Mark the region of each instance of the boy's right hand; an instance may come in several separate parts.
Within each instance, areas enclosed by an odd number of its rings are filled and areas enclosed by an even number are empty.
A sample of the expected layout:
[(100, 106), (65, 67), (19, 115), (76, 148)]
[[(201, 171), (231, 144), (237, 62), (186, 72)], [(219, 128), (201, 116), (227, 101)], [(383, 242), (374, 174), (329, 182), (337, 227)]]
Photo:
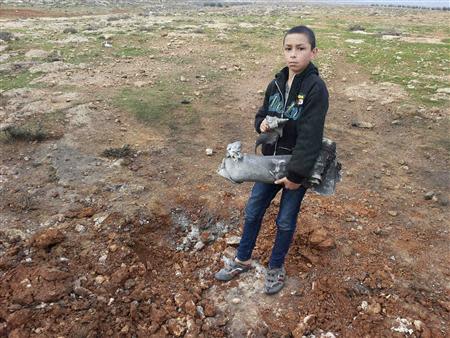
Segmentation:
[(264, 119), (261, 124), (260, 127), (261, 132), (264, 133), (270, 130), (269, 125), (266, 119)]

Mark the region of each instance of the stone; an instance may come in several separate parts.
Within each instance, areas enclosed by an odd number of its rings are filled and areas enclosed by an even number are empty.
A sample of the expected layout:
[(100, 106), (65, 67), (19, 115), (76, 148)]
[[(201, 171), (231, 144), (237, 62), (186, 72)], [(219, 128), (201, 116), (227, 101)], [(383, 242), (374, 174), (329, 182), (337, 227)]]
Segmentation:
[(354, 120), (353, 122), (352, 120), (351, 126), (364, 129), (372, 129), (376, 126), (372, 123), (363, 121)]
[(435, 91), (438, 93), (450, 94), (450, 87), (447, 87), (443, 88), (439, 88)]
[(214, 152), (212, 148), (206, 148), (205, 152), (207, 156), (212, 156)]
[(181, 319), (176, 319), (172, 318), (168, 320), (167, 324), (167, 328), (170, 334), (174, 335), (175, 337), (179, 337), (183, 335), (185, 333), (186, 329), (186, 328)]
[(370, 314), (377, 314), (381, 313), (382, 308), (380, 304), (378, 303), (374, 303), (370, 305), (369, 305), (367, 309), (367, 312)]
[(314, 245), (317, 245), (328, 238), (328, 233), (325, 229), (321, 228), (317, 228), (319, 229), (316, 229), (310, 234), (309, 239), (310, 243)]
[(231, 303), (236, 305), (240, 303), (241, 303), (241, 299), (236, 297), (237, 298), (233, 298), (231, 301)]
[(419, 320), (414, 320), (414, 322), (413, 323), (417, 331), (422, 332), (423, 330), (423, 322)]
[(15, 40), (15, 36), (11, 33), (6, 31), (0, 31), (0, 40), (6, 41), (7, 42), (13, 40)]
[(226, 244), (230, 246), (238, 246), (240, 242), (241, 237), (237, 236), (231, 236), (226, 238)]
[(79, 233), (84, 233), (86, 231), (86, 227), (85, 226), (81, 224), (77, 224), (75, 227), (75, 231), (77, 231)]
[(200, 251), (205, 247), (205, 243), (201, 242), (203, 241), (198, 241), (194, 246), (194, 250), (199, 251)]
[(197, 314), (197, 309), (195, 304), (193, 300), (189, 300), (187, 301), (186, 301), (183, 307), (184, 307), (184, 311), (188, 314), (192, 316), (195, 316), (196, 312)]
[(199, 305), (199, 306), (196, 307), (197, 314), (200, 319), (204, 319), (205, 317), (205, 315), (203, 307)]
[(65, 239), (65, 235), (58, 229), (48, 228), (50, 229), (45, 229), (35, 234), (31, 239), (31, 245), (38, 248), (43, 249), (47, 249), (51, 247), (64, 241)]
[(389, 215), (394, 217), (398, 215), (398, 212), (393, 210), (389, 210), (388, 213)]
[(37, 49), (32, 49), (25, 53), (25, 58), (28, 59), (40, 58), (44, 58), (48, 57), (49, 53), (49, 52), (43, 50)]
[(77, 29), (76, 29), (73, 27), (68, 27), (64, 29), (63, 32), (64, 33), (76, 34), (78, 32)]
[(424, 195), (424, 199), (427, 200), (431, 200), (435, 194), (435, 192), (433, 191), (429, 191)]
[(99, 276), (96, 276), (95, 281), (97, 284), (101, 284), (105, 281), (105, 277), (101, 275), (97, 275)]

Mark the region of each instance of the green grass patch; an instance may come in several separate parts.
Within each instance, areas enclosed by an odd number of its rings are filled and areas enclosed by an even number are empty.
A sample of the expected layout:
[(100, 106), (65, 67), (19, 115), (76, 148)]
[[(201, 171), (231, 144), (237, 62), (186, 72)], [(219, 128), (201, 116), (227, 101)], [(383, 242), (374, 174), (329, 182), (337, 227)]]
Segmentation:
[(131, 113), (144, 123), (151, 125), (156, 125), (162, 127), (167, 127), (172, 130), (176, 130), (184, 126), (188, 126), (198, 121), (199, 118), (198, 113), (190, 104), (181, 104), (182, 101), (190, 96), (182, 94), (189, 91), (188, 84), (177, 81), (162, 80), (153, 87), (143, 88), (125, 88), (120, 91), (113, 101), (115, 105)]
[[(442, 44), (410, 43), (397, 40), (384, 40), (380, 37), (376, 36), (364, 36), (357, 34), (348, 33), (344, 38), (359, 39), (366, 41), (361, 44), (355, 44), (347, 43), (346, 47), (350, 60), (363, 66), (368, 72), (372, 74), (374, 80), (390, 82), (402, 85), (410, 93), (414, 100), (429, 105), (443, 105), (447, 101), (441, 100), (435, 100), (433, 96), (438, 88), (447, 87), (446, 76), (448, 69), (450, 50), (450, 44)], [(433, 76), (433, 79), (423, 77), (424, 75)]]
[(31, 73), (28, 71), (23, 71), (23, 72), (11, 74), (8, 74), (0, 76), (0, 90), (9, 90), (13, 89), (26, 87), (30, 87), (30, 82), (34, 79), (40, 76), (43, 73), (37, 72), (39, 73)]

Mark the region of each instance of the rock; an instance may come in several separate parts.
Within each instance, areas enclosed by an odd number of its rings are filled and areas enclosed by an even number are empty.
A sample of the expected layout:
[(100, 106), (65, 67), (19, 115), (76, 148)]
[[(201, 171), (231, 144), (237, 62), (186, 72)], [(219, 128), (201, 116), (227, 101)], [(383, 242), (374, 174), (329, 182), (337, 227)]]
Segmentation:
[(230, 246), (238, 246), (240, 242), (241, 237), (237, 236), (231, 236), (226, 238), (226, 244)]
[(188, 80), (183, 76), (181, 76), (180, 79), (181, 82), (187, 82)]
[(351, 44), (361, 44), (365, 42), (364, 40), (358, 39), (348, 39), (344, 41)]
[(97, 275), (99, 276), (96, 276), (95, 281), (97, 284), (101, 284), (105, 281), (105, 277), (101, 275)]
[(204, 319), (205, 317), (205, 315), (204, 310), (202, 306), (197, 306), (196, 308), (197, 314), (200, 319)]
[(5, 31), (0, 31), (0, 40), (6, 41), (7, 42), (13, 40), (15, 40), (15, 38), (13, 34), (9, 32)]
[(368, 302), (366, 301), (362, 301), (362, 302), (360, 306), (360, 307), (363, 311), (367, 311), (368, 307)]
[(309, 239), (310, 243), (314, 245), (318, 245), (319, 244), (328, 238), (328, 233), (325, 229), (321, 228), (317, 228), (319, 229), (316, 229), (310, 234)]
[(241, 303), (241, 299), (236, 297), (237, 298), (233, 298), (231, 301), (231, 303), (236, 305), (240, 303)]
[(178, 319), (171, 318), (167, 323), (167, 328), (170, 334), (175, 335), (173, 336), (179, 337), (183, 335), (185, 333), (186, 329), (186, 328), (182, 320), (183, 319), (177, 318)]
[(190, 300), (186, 301), (183, 307), (185, 312), (190, 315), (194, 317), (197, 312), (197, 309), (195, 304), (193, 300)]
[(423, 322), (419, 320), (414, 320), (414, 322), (413, 323), (417, 331), (422, 332), (423, 330)]
[(183, 293), (176, 293), (174, 297), (175, 305), (176, 303), (177, 307), (182, 307), (187, 300), (187, 298), (185, 294)]
[(25, 57), (26, 59), (43, 58), (47, 58), (49, 54), (49, 52), (43, 50), (37, 49), (32, 49), (25, 53)]
[(330, 249), (335, 247), (335, 243), (333, 239), (331, 238), (326, 230), (322, 228), (317, 228), (319, 229), (315, 229), (310, 235), (309, 238), (310, 244), (320, 249)]
[(201, 242), (203, 241), (198, 241), (194, 246), (194, 250), (199, 251), (200, 251), (205, 247), (205, 243)]
[(191, 102), (192, 101), (186, 98), (182, 100), (181, 103), (182, 104), (190, 104)]
[(35, 234), (31, 239), (31, 245), (38, 248), (43, 249), (47, 249), (51, 247), (64, 241), (65, 240), (65, 236), (59, 229), (55, 229), (51, 228), (49, 229), (45, 229)]
[(450, 87), (445, 87), (447, 88), (439, 88), (435, 91), (438, 93), (450, 94)]
[(352, 121), (351, 126), (360, 128), (365, 129), (372, 129), (376, 126), (375, 125), (369, 122), (354, 120), (356, 121)]
[(213, 150), (212, 148), (206, 148), (205, 152), (207, 156), (212, 156), (214, 151)]
[(435, 194), (435, 192), (433, 191), (429, 191), (424, 195), (424, 199), (427, 200), (431, 200)]
[(75, 33), (79, 32), (73, 27), (67, 27), (69, 28), (65, 28), (63, 31), (63, 33), (77, 34)]
[(378, 303), (374, 303), (370, 305), (369, 305), (367, 309), (367, 313), (375, 315), (381, 313), (382, 308), (380, 304)]
[(86, 231), (86, 227), (85, 226), (81, 224), (77, 224), (75, 227), (75, 231), (77, 231), (79, 233), (84, 233)]
[(398, 215), (398, 212), (393, 210), (389, 210), (388, 213), (389, 215), (394, 217)]

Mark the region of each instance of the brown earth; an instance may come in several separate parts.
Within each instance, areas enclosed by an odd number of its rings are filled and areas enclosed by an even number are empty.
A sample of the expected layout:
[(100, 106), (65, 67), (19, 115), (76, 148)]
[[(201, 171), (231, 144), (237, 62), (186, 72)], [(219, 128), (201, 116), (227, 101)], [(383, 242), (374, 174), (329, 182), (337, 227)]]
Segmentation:
[[(4, 109), (49, 99), (69, 111), (63, 120), (51, 120), (54, 128), (64, 130), (61, 138), (37, 142), (0, 142), (1, 223), (0, 228), (0, 337), (157, 337), (174, 336), (197, 337), (303, 337), (448, 337), (450, 302), (449, 226), (448, 222), (449, 154), (442, 142), (448, 142), (448, 108), (419, 109), (405, 91), (395, 85), (372, 82), (368, 73), (336, 54), (326, 79), (332, 97), (325, 135), (337, 141), (344, 174), (335, 196), (323, 197), (308, 193), (304, 202), (295, 239), (286, 263), (289, 280), (281, 293), (271, 297), (262, 294), (263, 266), (267, 263), (273, 241), (278, 200), (269, 209), (254, 253), (255, 269), (237, 280), (222, 285), (213, 279), (214, 272), (221, 267), (223, 258), (234, 254), (226, 239), (241, 233), (242, 213), (251, 184), (232, 185), (216, 175), (226, 144), (239, 138), (248, 152), (255, 137), (252, 124), (256, 107), (262, 102), (259, 93), (273, 76), (266, 69), (273, 66), (273, 58), (268, 54), (242, 76), (236, 69), (232, 81), (197, 78), (193, 68), (188, 77), (201, 92), (189, 106), (206, 114), (193, 124), (178, 123), (172, 129), (143, 123), (127, 111), (118, 108), (108, 100), (118, 87), (146, 78), (141, 69), (158, 76), (174, 69), (164, 62), (143, 57), (120, 59), (73, 71), (59, 70), (42, 76), (41, 81), (74, 81), (73, 96), (56, 93), (51, 87), (3, 96), (1, 102)], [(117, 160), (101, 155), (107, 149), (125, 144), (134, 151)], [(170, 51), (178, 56), (209, 48), (207, 42), (199, 41), (195, 49)], [(351, 127), (354, 120), (372, 123), (370, 129)], [(186, 111), (179, 109), (174, 118), (182, 121)], [(207, 147), (215, 149), (212, 157), (204, 155)], [(132, 80), (122, 74), (138, 74)], [(161, 46), (168, 42), (162, 37)], [(32, 114), (24, 119), (37, 118)]]

